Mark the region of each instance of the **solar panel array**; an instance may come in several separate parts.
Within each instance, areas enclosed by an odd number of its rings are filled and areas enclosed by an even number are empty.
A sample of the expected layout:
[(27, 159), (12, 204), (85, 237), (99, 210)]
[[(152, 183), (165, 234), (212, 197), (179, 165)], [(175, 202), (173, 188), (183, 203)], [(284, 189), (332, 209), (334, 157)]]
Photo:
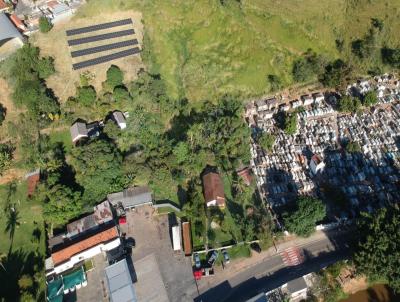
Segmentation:
[(99, 30), (106, 29), (119, 26), (125, 25), (132, 24), (132, 20), (130, 19), (124, 19), (122, 20), (99, 24), (86, 27), (79, 28), (66, 31), (66, 35), (69, 36), (86, 33)]
[(126, 30), (115, 32), (109, 33), (93, 36), (87, 37), (71, 40), (67, 41), (69, 46), (73, 46), (88, 43), (93, 42), (110, 39), (124, 36), (131, 35), (135, 33), (133, 29), (128, 29), (130, 30)]
[(73, 69), (76, 70), (87, 67), (99, 64), (110, 61), (127, 56), (136, 54), (140, 52), (140, 49), (136, 47), (136, 48), (129, 49), (112, 54), (85, 61), (74, 64), (73, 65)]
[[(132, 38), (128, 40), (115, 42), (111, 43), (107, 43), (106, 40), (134, 35), (135, 33), (134, 29), (126, 29), (112, 32), (108, 31), (108, 32), (95, 35), (88, 34), (99, 30), (112, 29), (115, 27), (133, 24), (131, 18), (117, 21), (99, 24), (75, 29), (67, 30), (66, 34), (68, 37), (76, 35), (81, 35), (75, 39), (71, 39), (67, 41), (71, 49), (71, 57), (74, 58), (85, 56), (84, 61), (78, 62), (72, 64), (73, 70), (77, 70), (83, 68), (103, 63), (128, 56), (134, 55), (140, 53), (140, 47), (133, 47), (138, 44), (138, 40)], [(88, 43), (93, 43), (90, 47), (80, 49), (75, 48)], [(104, 55), (98, 57), (94, 57), (93, 54), (101, 53), (102, 52), (109, 52)], [(122, 48), (126, 48), (124, 50), (115, 52), (110, 54), (110, 51), (119, 49)], [(101, 42), (99, 43), (94, 43), (95, 42)]]
[(71, 56), (74, 58), (77, 57), (96, 53), (119, 48), (129, 46), (133, 46), (138, 44), (137, 38), (132, 40), (130, 40), (109, 44), (107, 44), (90, 48), (80, 50), (71, 52)]

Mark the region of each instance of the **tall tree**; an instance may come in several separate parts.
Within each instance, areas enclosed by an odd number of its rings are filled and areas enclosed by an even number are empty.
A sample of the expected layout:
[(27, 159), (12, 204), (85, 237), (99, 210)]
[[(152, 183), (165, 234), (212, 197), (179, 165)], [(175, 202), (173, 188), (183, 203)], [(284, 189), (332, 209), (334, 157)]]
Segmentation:
[(389, 284), (395, 291), (400, 292), (400, 211), (398, 207), (382, 208), (373, 214), (363, 213), (358, 223), (358, 236), (359, 240), (356, 252), (354, 256), (354, 261), (358, 270), (362, 273), (366, 274), (371, 280), (387, 280)]
[(113, 143), (106, 140), (94, 140), (89, 143), (80, 147), (74, 148), (71, 153), (71, 163), (76, 173), (76, 180), (84, 189), (84, 200), (93, 203), (100, 201), (109, 193), (121, 190), (126, 184), (126, 180), (123, 174), (122, 167), (122, 156)]
[(10, 250), (12, 249), (13, 241), (16, 228), (20, 225), (20, 218), (19, 213), (14, 204), (13, 206), (9, 206), (7, 214), (7, 218), (6, 223), (5, 232), (9, 233), (9, 235), (11, 242), (10, 246)]
[(302, 236), (306, 237), (310, 235), (315, 229), (316, 222), (321, 221), (325, 217), (326, 213), (326, 209), (324, 205), (321, 200), (312, 197), (306, 196), (300, 196), (295, 204), (297, 208), (293, 211), (289, 212), (285, 212), (283, 215), (284, 224), (288, 231), (296, 234)]

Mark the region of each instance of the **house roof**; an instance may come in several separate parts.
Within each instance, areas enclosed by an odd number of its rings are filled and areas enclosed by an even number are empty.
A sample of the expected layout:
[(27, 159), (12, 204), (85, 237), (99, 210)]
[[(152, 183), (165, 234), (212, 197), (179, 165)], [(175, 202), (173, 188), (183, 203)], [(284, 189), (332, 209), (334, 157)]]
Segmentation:
[(94, 207), (94, 213), (84, 217), (80, 219), (67, 224), (67, 228), (68, 236), (74, 236), (87, 231), (98, 226), (99, 225), (111, 221), (113, 217), (109, 202), (105, 201)]
[(111, 302), (135, 302), (137, 301), (132, 279), (130, 273), (128, 265), (126, 259), (120, 261), (105, 268), (105, 274), (107, 282), (110, 299)]
[(303, 290), (307, 288), (307, 285), (304, 278), (302, 277), (295, 279), (288, 282), (287, 285), (287, 290), (292, 294), (299, 291)]
[(140, 187), (133, 187), (126, 189), (121, 192), (113, 193), (107, 195), (107, 199), (112, 205), (116, 205), (121, 202), (124, 207), (132, 207), (152, 202), (152, 193), (147, 186), (142, 186)]
[(13, 22), (16, 27), (20, 28), (24, 28), (25, 26), (21, 19), (16, 16), (15, 14), (11, 14), (10, 16), (10, 20)]
[(126, 122), (126, 120), (122, 112), (118, 111), (114, 111), (116, 112), (112, 112), (114, 113), (112, 114), (114, 119), (117, 123), (117, 124), (121, 124)]
[(8, 5), (6, 4), (4, 0), (0, 0), (0, 11), (3, 10), (8, 9)]
[(247, 185), (250, 185), (252, 180), (252, 178), (251, 174), (250, 169), (246, 167), (246, 168), (243, 169), (237, 172), (237, 173), (243, 180)]
[(217, 203), (221, 204), (225, 202), (224, 189), (223, 185), (222, 180), (219, 174), (214, 172), (209, 172), (203, 176), (203, 181), (204, 195), (206, 203), (207, 203), (216, 199)]
[(52, 253), (51, 257), (53, 260), (55, 266), (69, 260), (73, 256), (79, 253), (96, 246), (100, 244), (108, 242), (118, 237), (119, 236), (117, 228), (115, 226), (105, 230), (73, 244), (56, 252)]
[(23, 40), (23, 37), (11, 21), (4, 12), (0, 12), (0, 42), (4, 40), (12, 39), (13, 38), (18, 38), (22, 40)]
[(86, 124), (82, 122), (75, 122), (70, 128), (70, 132), (72, 140), (74, 141), (81, 136), (88, 136), (88, 130)]

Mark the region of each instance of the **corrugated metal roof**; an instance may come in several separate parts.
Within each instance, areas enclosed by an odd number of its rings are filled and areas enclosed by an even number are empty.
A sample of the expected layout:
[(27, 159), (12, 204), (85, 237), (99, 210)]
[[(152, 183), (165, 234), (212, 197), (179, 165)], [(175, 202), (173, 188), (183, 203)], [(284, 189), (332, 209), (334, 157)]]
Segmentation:
[(0, 42), (4, 40), (15, 38), (19, 38), (19, 39), (23, 40), (22, 36), (14, 25), (5, 13), (1, 12), (0, 15)]
[(105, 268), (105, 273), (107, 281), (110, 299), (111, 302), (137, 302), (135, 291), (133, 285), (132, 279), (130, 274), (126, 259), (124, 259), (116, 263)]

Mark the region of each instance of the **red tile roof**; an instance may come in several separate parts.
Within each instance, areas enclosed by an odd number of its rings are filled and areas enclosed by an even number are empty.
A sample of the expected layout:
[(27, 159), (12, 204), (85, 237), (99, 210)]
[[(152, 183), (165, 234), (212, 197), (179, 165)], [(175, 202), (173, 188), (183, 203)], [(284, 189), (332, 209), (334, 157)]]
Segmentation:
[(40, 180), (40, 172), (38, 172), (38, 173), (30, 175), (27, 179), (28, 186), (27, 193), (28, 197), (31, 197), (35, 191), (36, 187)]
[(79, 253), (96, 246), (102, 243), (108, 242), (118, 237), (119, 236), (118, 231), (116, 227), (111, 228), (103, 231), (83, 240), (73, 244), (63, 249), (53, 253), (51, 255), (54, 265), (60, 264), (68, 260), (73, 256)]
[(225, 202), (224, 189), (221, 177), (218, 173), (210, 172), (203, 176), (204, 195), (206, 203), (210, 202), (211, 201), (216, 200), (217, 204), (220, 208), (225, 206)]
[(18, 18), (15, 14), (11, 14), (10, 16), (10, 20), (13, 22), (16, 27), (20, 29), (24, 29), (25, 27), (25, 26), (21, 19)]
[(250, 185), (252, 180), (252, 178), (251, 173), (249, 168), (244, 168), (244, 169), (236, 173), (244, 180), (242, 181), (244, 181), (246, 185)]
[(5, 2), (4, 0), (0, 0), (0, 11), (8, 8), (8, 6)]

